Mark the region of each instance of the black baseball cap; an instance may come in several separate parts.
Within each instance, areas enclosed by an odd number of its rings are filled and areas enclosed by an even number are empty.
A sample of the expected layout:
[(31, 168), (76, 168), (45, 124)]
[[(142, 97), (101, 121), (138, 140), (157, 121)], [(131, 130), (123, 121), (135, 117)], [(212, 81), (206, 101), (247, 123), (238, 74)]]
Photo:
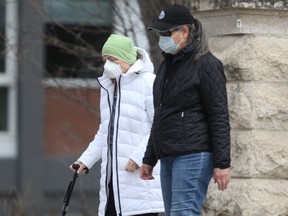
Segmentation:
[(193, 24), (194, 20), (193, 16), (185, 6), (178, 4), (173, 4), (168, 6), (161, 11), (158, 17), (156, 22), (147, 28), (148, 31), (153, 30), (161, 32), (165, 32), (172, 28), (173, 27), (179, 25), (189, 24)]

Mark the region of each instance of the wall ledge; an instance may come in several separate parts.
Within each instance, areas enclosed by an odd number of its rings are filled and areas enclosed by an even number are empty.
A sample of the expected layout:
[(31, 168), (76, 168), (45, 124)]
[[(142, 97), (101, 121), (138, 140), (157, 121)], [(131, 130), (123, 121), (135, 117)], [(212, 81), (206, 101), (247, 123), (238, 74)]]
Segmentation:
[(288, 10), (268, 9), (241, 8), (240, 8), (231, 8), (227, 9), (208, 10), (200, 11), (194, 11), (193, 15), (201, 20), (206, 28), (206, 32), (208, 36), (235, 35), (251, 34), (256, 35), (263, 35), (277, 37), (288, 37)]

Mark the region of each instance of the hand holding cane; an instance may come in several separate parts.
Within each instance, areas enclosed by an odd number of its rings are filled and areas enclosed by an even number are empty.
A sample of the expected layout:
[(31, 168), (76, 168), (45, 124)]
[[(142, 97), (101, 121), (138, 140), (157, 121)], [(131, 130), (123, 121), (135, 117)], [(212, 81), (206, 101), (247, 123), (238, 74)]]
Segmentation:
[[(61, 216), (65, 216), (67, 212), (68, 208), (71, 195), (72, 194), (75, 183), (78, 176), (77, 170), (78, 170), (80, 166), (77, 164), (73, 164), (72, 166), (75, 171), (71, 180), (70, 181), (69, 185), (68, 186), (66, 194), (64, 198), (64, 204), (62, 209), (62, 213)], [(89, 169), (87, 168), (85, 168), (85, 173), (86, 175), (89, 171)]]

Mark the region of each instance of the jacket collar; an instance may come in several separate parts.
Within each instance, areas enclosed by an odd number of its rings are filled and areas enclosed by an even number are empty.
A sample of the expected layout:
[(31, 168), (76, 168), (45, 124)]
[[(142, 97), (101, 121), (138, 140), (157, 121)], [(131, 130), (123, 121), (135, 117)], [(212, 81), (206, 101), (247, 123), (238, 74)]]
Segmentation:
[(165, 59), (167, 60), (171, 60), (173, 64), (175, 62), (176, 62), (180, 60), (185, 56), (188, 54), (193, 56), (196, 55), (196, 42), (192, 42), (186, 46), (179, 51), (176, 55), (164, 53), (164, 52), (162, 53)]

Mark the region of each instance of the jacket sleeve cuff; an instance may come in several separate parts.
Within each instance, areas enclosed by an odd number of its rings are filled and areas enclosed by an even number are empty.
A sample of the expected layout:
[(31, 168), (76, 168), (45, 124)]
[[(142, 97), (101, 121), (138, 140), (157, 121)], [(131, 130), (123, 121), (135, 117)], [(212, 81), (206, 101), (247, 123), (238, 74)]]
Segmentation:
[(214, 168), (225, 169), (230, 168), (230, 164), (214, 164)]
[(144, 164), (151, 165), (149, 166), (154, 167), (157, 163), (157, 161), (152, 160), (146, 157), (145, 156), (142, 160), (142, 163)]

